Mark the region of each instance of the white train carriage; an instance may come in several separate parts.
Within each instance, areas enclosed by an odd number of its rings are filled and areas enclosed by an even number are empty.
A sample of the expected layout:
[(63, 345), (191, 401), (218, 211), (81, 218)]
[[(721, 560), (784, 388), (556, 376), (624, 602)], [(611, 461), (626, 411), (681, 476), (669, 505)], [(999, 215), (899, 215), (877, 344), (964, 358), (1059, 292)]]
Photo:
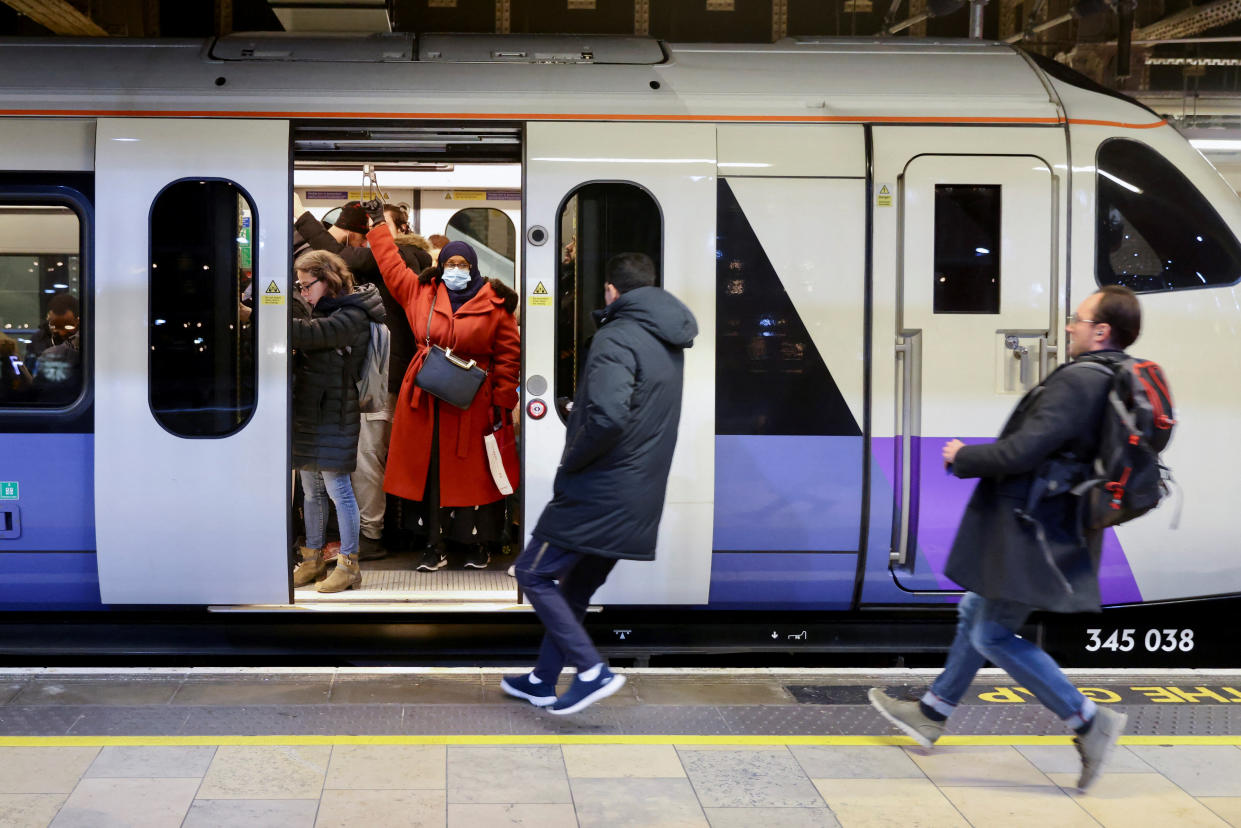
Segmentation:
[[(325, 605), (292, 593), (289, 571), (289, 244), (293, 173), (375, 164), (383, 175), (462, 163), (520, 165), (516, 280), (523, 333), (523, 509), (527, 529), (548, 499), (565, 432), (556, 399), (570, 396), (605, 255), (637, 246), (658, 259), (664, 285), (693, 308), (702, 333), (687, 357), (684, 412), (655, 564), (622, 564), (598, 598), (600, 603), (816, 610), (949, 602), (956, 587), (941, 574), (952, 532), (973, 484), (944, 476), (937, 455), (943, 438), (992, 439), (1019, 395), (1065, 359), (1064, 319), (1098, 285), (1118, 281), (1141, 291), (1147, 320), (1135, 351), (1165, 365), (1181, 422), (1167, 457), (1185, 496), (1179, 530), (1161, 509), (1108, 536), (1102, 578), (1106, 603), (1125, 604), (1241, 593), (1241, 564), (1232, 547), (1233, 471), (1241, 461), (1241, 442), (1227, 438), (1241, 397), (1237, 374), (1241, 201), (1204, 158), (1155, 114), (1058, 67), (999, 44), (970, 41), (785, 40), (771, 46), (669, 45), (646, 39), (466, 36), (311, 38), (238, 35), (198, 42), (5, 41), (0, 60), (6, 82), (0, 93), (0, 328), (9, 340), (14, 372), (55, 294), (74, 293), (81, 304), (83, 359), (69, 389), (0, 399), (0, 604), (6, 609), (134, 605), (291, 606), (422, 606), (417, 595), (361, 591)], [(236, 306), (242, 279), (252, 279), (256, 299), (249, 323)], [(517, 588), (491, 604), (513, 606)]]

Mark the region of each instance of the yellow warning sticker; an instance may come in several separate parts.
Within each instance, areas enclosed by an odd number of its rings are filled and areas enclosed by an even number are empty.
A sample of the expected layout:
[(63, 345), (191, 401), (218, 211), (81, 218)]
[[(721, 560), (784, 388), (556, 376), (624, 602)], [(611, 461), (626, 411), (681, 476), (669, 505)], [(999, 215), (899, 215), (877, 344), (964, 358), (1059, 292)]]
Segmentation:
[(880, 188), (876, 196), (876, 206), (881, 207), (891, 207), (893, 203), (891, 189), (889, 185), (883, 184)]
[(261, 304), (266, 305), (282, 305), (284, 302), (284, 295), (277, 283), (273, 279), (269, 284), (261, 298)]
[(529, 298), (528, 304), (533, 307), (548, 307), (552, 305), (552, 298), (549, 293), (543, 282), (539, 281), (536, 285)]

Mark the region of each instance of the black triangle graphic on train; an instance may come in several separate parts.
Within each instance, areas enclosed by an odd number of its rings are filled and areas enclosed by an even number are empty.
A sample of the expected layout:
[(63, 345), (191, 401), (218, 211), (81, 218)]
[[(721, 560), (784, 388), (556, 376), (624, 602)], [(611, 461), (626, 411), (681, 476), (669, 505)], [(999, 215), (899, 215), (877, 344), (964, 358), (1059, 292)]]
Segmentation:
[[(861, 436), (862, 432), (762, 246), (726, 180), (718, 180), (717, 199), (716, 433), (722, 435), (786, 435)], [(831, 250), (817, 250), (812, 254), (831, 258)], [(814, 246), (815, 239), (807, 239), (802, 243)]]

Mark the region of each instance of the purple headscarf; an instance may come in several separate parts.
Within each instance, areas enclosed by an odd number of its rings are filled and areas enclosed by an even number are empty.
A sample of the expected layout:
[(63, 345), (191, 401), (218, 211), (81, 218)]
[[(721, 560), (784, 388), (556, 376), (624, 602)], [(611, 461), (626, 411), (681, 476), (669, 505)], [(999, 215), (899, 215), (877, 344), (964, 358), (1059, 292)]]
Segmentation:
[(441, 269), (448, 260), (457, 255), (464, 257), (469, 262), (472, 281), (477, 280), (481, 276), (478, 266), (478, 259), (475, 250), (467, 243), (460, 241), (451, 241), (440, 250), (438, 257), (439, 265)]

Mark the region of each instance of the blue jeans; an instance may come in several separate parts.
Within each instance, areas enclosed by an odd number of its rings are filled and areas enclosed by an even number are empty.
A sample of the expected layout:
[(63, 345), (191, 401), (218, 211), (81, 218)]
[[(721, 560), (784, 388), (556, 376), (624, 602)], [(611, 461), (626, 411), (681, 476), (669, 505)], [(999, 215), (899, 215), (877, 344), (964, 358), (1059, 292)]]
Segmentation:
[(541, 680), (554, 685), (566, 662), (571, 662), (580, 672), (604, 661), (590, 639), (582, 623), (588, 608), (591, 597), (604, 582), (618, 561), (614, 559), (570, 551), (534, 537), (514, 565), (517, 581), (533, 606), (546, 631), (533, 673)]
[(341, 537), (340, 554), (352, 556), (357, 555), (359, 541), (360, 519), (358, 506), (352, 487), (349, 474), (329, 471), (303, 471), (299, 471), (304, 497), (304, 514), (306, 545), (313, 549), (320, 549), (324, 546), (327, 521), (327, 501), (329, 496), (335, 507)]
[(1005, 671), (1072, 728), (1079, 727), (1094, 716), (1095, 704), (1074, 687), (1053, 660), (1040, 648), (1019, 636), (1017, 632), (1033, 610), (1028, 606), (1009, 601), (986, 599), (972, 592), (964, 595), (958, 607), (958, 624), (945, 667), (921, 701), (944, 716), (950, 715), (959, 703), (979, 669), (988, 661)]

